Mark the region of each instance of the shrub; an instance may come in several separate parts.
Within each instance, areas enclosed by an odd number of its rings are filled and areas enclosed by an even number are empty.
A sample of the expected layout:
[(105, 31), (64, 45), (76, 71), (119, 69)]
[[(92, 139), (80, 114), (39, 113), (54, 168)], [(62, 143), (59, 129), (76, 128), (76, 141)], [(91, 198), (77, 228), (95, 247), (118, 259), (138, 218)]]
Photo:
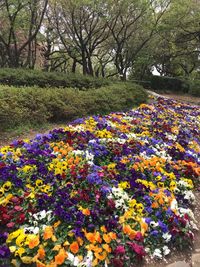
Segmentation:
[(194, 81), (190, 81), (190, 85), (189, 94), (194, 95), (192, 96), (200, 97), (200, 80), (192, 80)]
[(146, 89), (150, 89), (151, 87), (151, 81), (141, 80), (130, 80), (133, 82), (140, 85), (144, 88)]
[(55, 72), (46, 72), (34, 70), (22, 69), (12, 69), (8, 68), (6, 69), (0, 69), (0, 82), (1, 84), (20, 87), (21, 86), (27, 86), (50, 87), (69, 87), (82, 89), (82, 90), (90, 88), (98, 88), (102, 86), (108, 85), (111, 81), (101, 78), (95, 78), (88, 76), (80, 75), (71, 73), (67, 74)]
[(166, 91), (180, 92), (187, 93), (189, 90), (189, 83), (188, 81), (181, 78), (166, 77), (160, 76), (152, 76), (151, 79), (151, 88), (155, 90)]
[(42, 89), (37, 87), (18, 88), (5, 86), (0, 86), (0, 119), (1, 129), (18, 126), (25, 124), (41, 124), (47, 122), (64, 122), (72, 120), (76, 118), (94, 114), (105, 114), (114, 111), (119, 111), (126, 110), (143, 102), (146, 102), (147, 98), (146, 92), (138, 85), (131, 83), (120, 83), (120, 82), (109, 86), (105, 86), (98, 90), (90, 89), (86, 91), (82, 91), (77, 89), (69, 88), (67, 90), (63, 88), (46, 88)]

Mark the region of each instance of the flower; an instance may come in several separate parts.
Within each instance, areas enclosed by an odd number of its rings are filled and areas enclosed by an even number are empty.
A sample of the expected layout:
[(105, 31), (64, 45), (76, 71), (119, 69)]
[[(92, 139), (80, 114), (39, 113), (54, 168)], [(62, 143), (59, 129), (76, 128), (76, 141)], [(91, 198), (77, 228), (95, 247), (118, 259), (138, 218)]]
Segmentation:
[(78, 242), (74, 241), (71, 245), (70, 243), (70, 249), (73, 254), (77, 254), (79, 250), (79, 246)]
[(64, 249), (60, 249), (59, 253), (55, 256), (55, 263), (58, 265), (62, 265), (67, 257), (67, 254)]
[(40, 242), (39, 237), (40, 236), (34, 236), (30, 239), (29, 244), (29, 248), (32, 249), (39, 245)]
[(125, 247), (121, 245), (119, 246), (117, 246), (114, 251), (114, 254), (119, 255), (124, 255), (126, 251), (125, 252)]

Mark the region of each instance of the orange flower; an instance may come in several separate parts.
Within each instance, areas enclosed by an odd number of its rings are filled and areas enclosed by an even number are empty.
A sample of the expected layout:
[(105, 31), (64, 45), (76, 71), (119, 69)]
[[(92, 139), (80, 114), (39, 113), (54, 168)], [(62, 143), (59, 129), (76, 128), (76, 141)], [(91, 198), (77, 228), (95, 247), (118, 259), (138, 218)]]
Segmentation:
[(103, 234), (103, 238), (106, 243), (110, 243), (111, 241), (111, 237), (107, 234)]
[(82, 213), (87, 216), (91, 215), (90, 214), (90, 211), (87, 207), (86, 209), (82, 209)]
[(77, 241), (81, 247), (83, 244), (83, 240), (79, 237), (78, 236)]
[(59, 243), (57, 246), (56, 244), (52, 250), (55, 251), (59, 251), (61, 249), (61, 245)]
[(95, 240), (100, 243), (102, 242), (101, 236), (99, 232), (96, 232), (95, 235)]
[(111, 251), (112, 251), (110, 246), (107, 244), (103, 244), (102, 246), (105, 251), (109, 253), (111, 253)]
[(93, 267), (98, 265), (98, 261), (97, 257), (94, 261), (93, 259), (92, 266)]
[(132, 240), (134, 240), (137, 232), (133, 230), (132, 230), (129, 235), (129, 239)]
[(78, 242), (74, 241), (76, 242), (73, 242), (70, 246), (70, 248), (71, 252), (75, 254), (78, 253), (79, 249), (79, 245)]
[(40, 259), (44, 259), (45, 257), (45, 251), (42, 247), (38, 249), (38, 258)]
[(85, 235), (88, 241), (92, 242), (90, 243), (95, 243), (96, 242), (95, 235), (96, 234), (89, 232), (88, 234), (86, 231)]
[(101, 261), (105, 260), (105, 259), (107, 256), (107, 252), (105, 251), (104, 250), (102, 254), (96, 253), (94, 254), (97, 259)]
[(148, 228), (148, 224), (146, 222), (142, 221), (140, 221), (141, 231), (142, 235), (144, 235)]
[(64, 249), (60, 249), (59, 253), (55, 256), (55, 263), (58, 265), (62, 265), (64, 262), (67, 256), (67, 254)]
[(53, 235), (53, 228), (50, 226), (46, 226), (45, 230), (44, 231), (44, 235), (43, 233), (44, 240), (50, 239)]
[(37, 261), (36, 264), (37, 267), (45, 267), (47, 266), (43, 263), (39, 261)]
[(132, 229), (131, 229), (130, 225), (127, 225), (123, 226), (123, 231), (124, 233), (129, 235), (130, 234), (132, 233)]
[(29, 248), (32, 249), (39, 245), (40, 240), (39, 242), (39, 236), (37, 236), (33, 238), (29, 241)]
[(58, 222), (54, 223), (54, 228), (56, 228), (60, 225), (61, 221), (56, 221)]
[(157, 202), (153, 202), (151, 206), (153, 208), (158, 208), (159, 206)]
[(100, 228), (102, 232), (106, 233), (107, 231), (105, 226), (101, 226), (101, 228)]
[(112, 232), (108, 232), (110, 233), (108, 234), (112, 240), (115, 240), (117, 238), (116, 233)]

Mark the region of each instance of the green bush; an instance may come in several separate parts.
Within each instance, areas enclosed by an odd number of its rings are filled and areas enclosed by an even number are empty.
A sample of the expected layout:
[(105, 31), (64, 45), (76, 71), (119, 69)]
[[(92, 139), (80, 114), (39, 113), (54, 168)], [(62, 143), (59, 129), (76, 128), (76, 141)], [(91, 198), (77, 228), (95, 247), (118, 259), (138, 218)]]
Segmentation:
[(89, 89), (86, 91), (82, 91), (78, 89), (68, 88), (67, 90), (63, 88), (46, 88), (42, 89), (37, 87), (30, 88), (32, 87), (19, 88), (4, 86), (0, 86), (0, 121), (1, 129), (4, 129), (29, 124), (40, 124), (48, 122), (67, 122), (79, 117), (87, 116), (93, 114), (105, 114), (114, 111), (124, 111), (147, 101), (147, 93), (138, 85), (131, 83), (122, 83), (120, 82), (109, 86), (105, 86), (98, 90)]
[(148, 81), (144, 80), (146, 81), (142, 80), (130, 80), (133, 82), (140, 85), (144, 88), (146, 89), (150, 89), (151, 87), (151, 81)]
[(97, 88), (108, 85), (110, 81), (105, 79), (95, 78), (88, 76), (80, 75), (71, 73), (67, 74), (56, 72), (46, 72), (34, 70), (24, 69), (9, 69), (11, 68), (3, 69), (0, 68), (0, 84), (9, 85), (18, 87), (23, 86), (27, 86), (50, 87), (65, 87), (78, 88), (82, 90), (90, 88)]
[(200, 80), (192, 80), (194, 81), (190, 81), (190, 85), (189, 94), (194, 95), (192, 96), (200, 97)]
[(151, 79), (151, 88), (155, 90), (166, 91), (171, 91), (180, 93), (180, 92), (184, 93), (188, 93), (189, 89), (189, 83), (188, 81), (181, 78), (166, 77), (160, 76), (152, 76)]

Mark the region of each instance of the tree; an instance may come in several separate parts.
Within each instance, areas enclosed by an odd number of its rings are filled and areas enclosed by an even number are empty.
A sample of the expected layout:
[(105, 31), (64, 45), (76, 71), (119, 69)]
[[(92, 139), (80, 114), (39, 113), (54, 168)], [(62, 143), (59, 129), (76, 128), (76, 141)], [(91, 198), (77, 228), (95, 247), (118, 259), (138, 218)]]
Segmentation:
[(157, 69), (162, 75), (173, 76), (187, 76), (199, 68), (200, 37), (200, 7), (198, 1), (177, 0), (172, 2), (169, 9), (164, 16), (159, 28), (158, 27), (158, 32), (157, 45), (154, 53), (155, 63)]
[(0, 43), (6, 53), (5, 54), (6, 63), (4, 61), (4, 65), (7, 64), (10, 67), (28, 66), (33, 68), (35, 63), (36, 57), (36, 45), (37, 43), (36, 38), (40, 30), (46, 8), (47, 8), (48, 0), (1, 0), (0, 19), (1, 20), (0, 27)]
[(93, 63), (92, 60), (95, 50), (100, 47), (103, 42), (108, 38), (109, 33), (106, 20), (104, 18), (103, 10), (102, 1), (75, 1), (69, 0), (71, 1), (59, 1), (59, 6), (56, 2), (53, 7), (54, 11), (54, 18), (55, 26), (59, 35), (60, 39), (68, 54), (73, 60), (74, 67), (78, 62), (82, 66), (83, 74), (94, 75)]

